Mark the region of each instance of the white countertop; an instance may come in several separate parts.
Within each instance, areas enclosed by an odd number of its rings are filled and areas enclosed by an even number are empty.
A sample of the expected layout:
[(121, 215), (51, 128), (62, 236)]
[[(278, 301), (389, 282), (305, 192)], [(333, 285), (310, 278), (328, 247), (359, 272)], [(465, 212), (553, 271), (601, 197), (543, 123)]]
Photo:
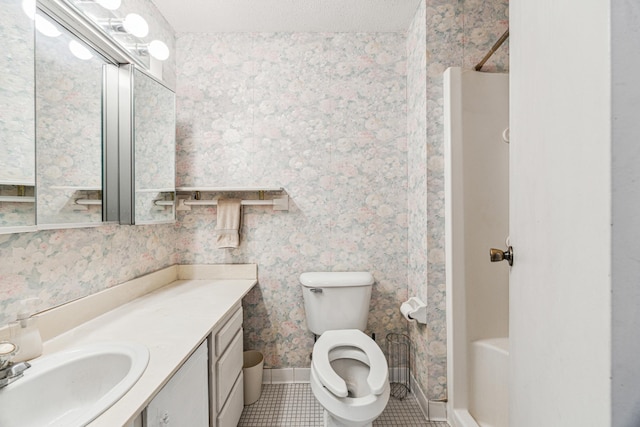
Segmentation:
[(108, 341), (132, 341), (146, 345), (150, 353), (148, 366), (139, 380), (121, 399), (89, 425), (93, 427), (103, 426), (110, 427), (125, 425), (136, 417), (212, 330), (222, 326), (222, 321), (240, 306), (241, 300), (257, 282), (256, 279), (199, 279), (177, 280), (150, 293), (137, 298), (50, 339), (44, 343), (44, 355), (84, 344)]

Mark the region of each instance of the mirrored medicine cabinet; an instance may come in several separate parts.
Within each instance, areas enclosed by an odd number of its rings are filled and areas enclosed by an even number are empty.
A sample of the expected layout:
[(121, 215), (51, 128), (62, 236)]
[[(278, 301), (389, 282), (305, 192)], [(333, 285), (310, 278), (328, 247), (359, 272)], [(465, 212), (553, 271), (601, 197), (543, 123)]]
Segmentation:
[(175, 219), (175, 95), (162, 82), (151, 76), (125, 51), (112, 44), (71, 9), (64, 8), (62, 0), (42, 0), (37, 6), (30, 0), (0, 0), (0, 37), (4, 46), (3, 77), (0, 81), (0, 234), (40, 229), (94, 226), (104, 223), (141, 224), (170, 222)]
[(2, 44), (2, 61), (0, 61), (0, 122), (0, 228), (9, 232), (28, 231), (35, 229), (35, 160), (34, 63), (34, 23), (35, 5), (23, 7), (23, 2), (19, 0), (0, 0), (0, 40)]
[[(160, 82), (132, 65), (120, 67), (120, 84), (121, 92), (120, 119), (122, 132), (120, 136), (120, 173), (122, 186), (120, 188), (120, 222), (128, 224), (157, 224), (175, 221), (175, 94)], [(127, 98), (130, 93), (132, 98)]]
[(36, 31), (35, 58), (36, 80), (36, 172), (37, 194), (36, 201), (37, 223), (41, 228), (49, 228), (64, 224), (70, 226), (102, 224), (102, 183), (103, 113), (103, 93), (118, 88), (110, 88), (105, 80), (106, 67), (117, 67), (110, 63), (83, 41), (72, 34), (47, 15), (39, 13), (40, 26), (46, 25), (47, 31)]

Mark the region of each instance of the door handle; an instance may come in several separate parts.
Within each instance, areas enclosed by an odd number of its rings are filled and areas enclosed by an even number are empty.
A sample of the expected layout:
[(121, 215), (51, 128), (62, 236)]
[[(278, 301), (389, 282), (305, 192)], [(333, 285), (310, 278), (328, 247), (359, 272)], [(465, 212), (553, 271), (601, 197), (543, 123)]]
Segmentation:
[(506, 259), (510, 266), (513, 266), (514, 255), (512, 246), (508, 246), (508, 249), (505, 251), (499, 249), (491, 248), (490, 251), (490, 258), (491, 262), (497, 262), (502, 261)]

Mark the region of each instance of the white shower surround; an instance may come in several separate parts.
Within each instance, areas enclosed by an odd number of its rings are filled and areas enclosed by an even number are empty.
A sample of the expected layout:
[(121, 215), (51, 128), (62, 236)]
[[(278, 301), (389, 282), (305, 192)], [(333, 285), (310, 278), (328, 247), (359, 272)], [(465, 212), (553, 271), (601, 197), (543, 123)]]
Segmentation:
[(509, 229), (509, 150), (501, 136), (508, 124), (509, 113), (508, 75), (464, 71), (460, 68), (450, 68), (445, 73), (445, 151), (447, 303), (447, 361), (449, 384), (449, 416), (452, 427), (508, 427), (508, 267), (507, 263), (493, 264), (489, 262), (489, 247), (502, 248)]

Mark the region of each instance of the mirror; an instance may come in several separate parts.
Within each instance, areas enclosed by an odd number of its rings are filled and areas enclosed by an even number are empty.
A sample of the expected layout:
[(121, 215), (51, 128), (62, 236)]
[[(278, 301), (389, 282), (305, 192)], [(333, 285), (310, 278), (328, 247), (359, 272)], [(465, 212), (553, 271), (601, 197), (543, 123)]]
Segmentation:
[(34, 188), (35, 183), (34, 108), (34, 27), (35, 1), (22, 0), (0, 0), (0, 39), (2, 43), (2, 60), (0, 66), (0, 134), (0, 233), (31, 230), (35, 227), (35, 217)]
[(62, 224), (66, 227), (102, 224), (102, 197), (103, 93), (104, 68), (109, 63), (87, 45), (47, 16), (38, 12), (36, 19), (36, 44), (35, 53), (36, 103), (37, 209), (38, 228), (58, 228), (56, 224)]
[(175, 218), (175, 94), (160, 83), (139, 70), (134, 68), (133, 77), (133, 129), (135, 164), (135, 223), (140, 224), (172, 222)]

